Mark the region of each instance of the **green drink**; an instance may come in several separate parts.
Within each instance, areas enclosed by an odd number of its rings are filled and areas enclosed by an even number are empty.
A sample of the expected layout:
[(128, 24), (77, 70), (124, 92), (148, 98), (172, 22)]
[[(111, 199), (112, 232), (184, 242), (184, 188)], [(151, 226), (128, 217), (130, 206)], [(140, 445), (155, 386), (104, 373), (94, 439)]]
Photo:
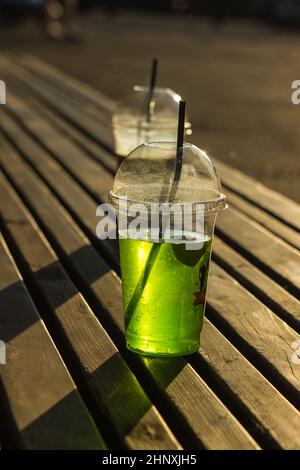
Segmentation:
[[(148, 142), (136, 148), (121, 164), (116, 175), (113, 188), (109, 194), (109, 201), (116, 211), (115, 218), (118, 227), (120, 250), (120, 260), (123, 288), (123, 301), (127, 347), (136, 353), (153, 356), (181, 356), (191, 354), (198, 350), (205, 309), (207, 285), (213, 235), (217, 213), (227, 208), (226, 197), (222, 192), (219, 177), (207, 154), (191, 144), (181, 142), (184, 119), (181, 112), (178, 128), (181, 136), (177, 142)], [(109, 226), (108, 234), (113, 230)]]
[[(136, 352), (148, 355), (174, 356), (189, 354), (198, 350), (200, 334), (203, 322), (211, 247), (211, 239), (193, 241), (172, 239), (171, 242), (165, 241), (161, 243), (124, 238), (120, 232), (120, 251), (123, 288), (123, 300), (125, 315), (125, 324), (127, 344), (128, 348)], [(140, 280), (147, 268), (149, 274), (144, 284), (139, 285)], [(138, 299), (133, 303), (132, 298)]]

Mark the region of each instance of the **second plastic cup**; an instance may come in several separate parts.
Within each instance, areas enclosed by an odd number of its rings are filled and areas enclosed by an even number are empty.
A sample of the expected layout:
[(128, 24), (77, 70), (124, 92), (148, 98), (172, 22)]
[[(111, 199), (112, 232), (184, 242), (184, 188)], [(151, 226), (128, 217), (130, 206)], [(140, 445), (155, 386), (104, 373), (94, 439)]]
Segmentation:
[[(217, 213), (227, 207), (225, 197), (222, 193), (219, 178), (212, 163), (205, 153), (193, 145), (185, 143), (182, 152), (182, 163), (181, 176), (174, 193), (174, 168), (177, 143), (151, 142), (137, 148), (122, 163), (116, 176), (113, 189), (110, 194), (110, 199), (119, 211), (119, 239), (127, 347), (137, 353), (156, 356), (178, 356), (190, 354), (198, 350), (205, 309), (208, 277), (214, 227)], [(162, 213), (168, 213), (168, 222), (162, 217)]]
[[(126, 157), (134, 149), (145, 142), (158, 140), (163, 141), (175, 141), (177, 136), (178, 115), (178, 111), (180, 96), (172, 90), (168, 88), (155, 87), (150, 98), (150, 88), (146, 86), (134, 86), (133, 89), (118, 106), (113, 116), (112, 122), (115, 144), (115, 151), (119, 156)], [(188, 135), (192, 133), (190, 122), (185, 122), (185, 130)]]

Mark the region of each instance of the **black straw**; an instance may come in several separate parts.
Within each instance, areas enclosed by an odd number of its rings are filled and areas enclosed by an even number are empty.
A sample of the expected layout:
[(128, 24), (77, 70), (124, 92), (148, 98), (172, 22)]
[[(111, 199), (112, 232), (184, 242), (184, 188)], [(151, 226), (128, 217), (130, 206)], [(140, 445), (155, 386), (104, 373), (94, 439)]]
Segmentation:
[(157, 76), (157, 71), (158, 61), (157, 59), (153, 59), (152, 64), (151, 75), (150, 84), (148, 101), (147, 108), (147, 122), (150, 122), (151, 116), (150, 111), (151, 113), (151, 104), (153, 99), (153, 95), (156, 84)]
[(172, 185), (170, 199), (171, 203), (175, 198), (177, 187), (181, 174), (182, 166), (183, 146), (184, 142), (185, 122), (185, 113), (186, 101), (180, 101), (179, 103), (178, 126), (177, 139), (176, 156), (175, 163), (174, 180)]

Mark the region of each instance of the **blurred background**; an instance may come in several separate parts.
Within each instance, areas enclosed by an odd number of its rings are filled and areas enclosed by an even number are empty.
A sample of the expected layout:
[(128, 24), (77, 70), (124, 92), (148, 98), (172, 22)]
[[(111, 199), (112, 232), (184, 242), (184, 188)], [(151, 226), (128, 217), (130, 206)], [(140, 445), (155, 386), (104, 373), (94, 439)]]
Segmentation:
[(152, 57), (159, 58), (159, 70), (158, 85), (171, 87), (187, 100), (188, 112), (193, 128), (192, 142), (208, 151), (208, 153), (251, 175), (268, 186), (300, 202), (300, 107), (291, 104), (291, 83), (300, 77), (300, 0), (61, 0), (0, 0), (0, 50), (30, 52), (88, 83), (117, 100), (121, 98), (134, 84), (148, 84)]

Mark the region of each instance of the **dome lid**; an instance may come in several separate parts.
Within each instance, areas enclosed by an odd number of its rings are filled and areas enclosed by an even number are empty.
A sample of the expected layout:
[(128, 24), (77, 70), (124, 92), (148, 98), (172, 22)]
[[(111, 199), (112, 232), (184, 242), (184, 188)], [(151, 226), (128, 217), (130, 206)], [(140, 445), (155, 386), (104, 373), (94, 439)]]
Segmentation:
[[(150, 91), (150, 87), (136, 85), (125, 97), (123, 101), (116, 107), (114, 115), (113, 126), (116, 127), (120, 126), (125, 127), (137, 126), (139, 122), (144, 127), (151, 127), (158, 126), (168, 128), (177, 128), (178, 114), (179, 103), (181, 99), (180, 95), (169, 88), (155, 87), (151, 96), (151, 101), (149, 106)], [(191, 123), (186, 120), (185, 127), (187, 134), (191, 134)], [(148, 114), (148, 106), (149, 108), (149, 117)]]
[(149, 142), (141, 145), (131, 152), (121, 164), (115, 178), (113, 188), (109, 195), (109, 199), (117, 207), (121, 198), (129, 203), (141, 203), (148, 205), (155, 203), (194, 204), (203, 204), (204, 211), (211, 212), (217, 212), (227, 207), (226, 198), (222, 192), (220, 180), (214, 165), (206, 153), (191, 143), (184, 143), (181, 150), (182, 160), (180, 175), (178, 181), (174, 182), (177, 146), (175, 142)]

